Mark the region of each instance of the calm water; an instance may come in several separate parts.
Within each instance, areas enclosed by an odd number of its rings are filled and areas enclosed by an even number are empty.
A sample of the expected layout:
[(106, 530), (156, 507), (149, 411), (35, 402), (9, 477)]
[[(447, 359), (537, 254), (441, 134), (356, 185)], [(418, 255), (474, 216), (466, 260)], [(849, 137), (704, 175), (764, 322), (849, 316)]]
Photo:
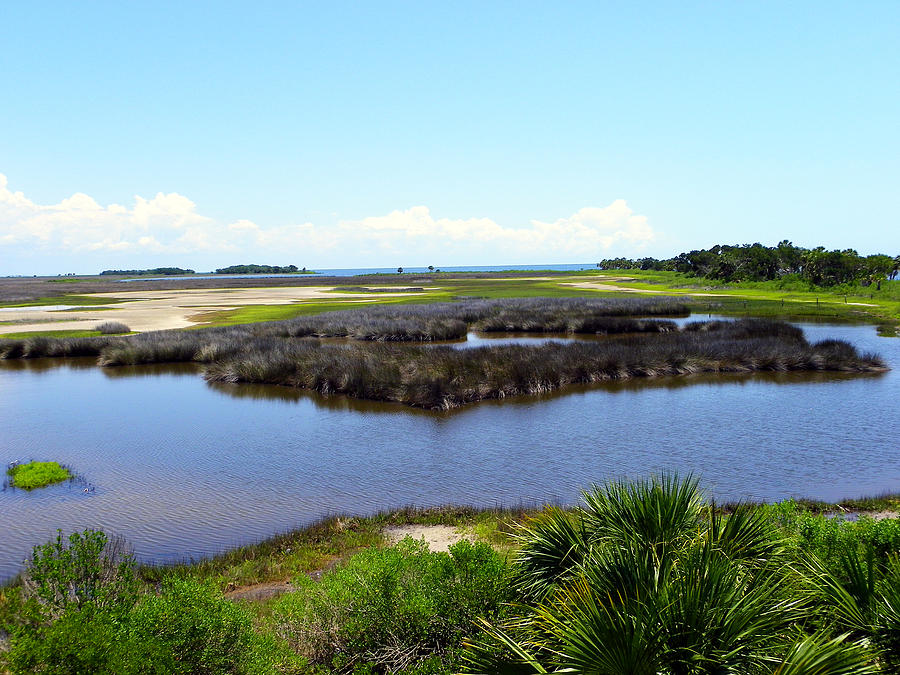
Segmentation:
[(479, 404), (450, 413), (423, 412), (395, 405), (357, 402), (340, 397), (325, 398), (279, 387), (207, 384), (194, 366), (99, 369), (89, 361), (55, 367), (45, 361), (5, 362), (0, 369), (0, 462), (56, 459), (75, 468), (96, 491), (84, 494), (82, 483), (65, 484), (30, 493), (9, 489), (0, 492), (0, 579), (14, 575), (33, 544), (46, 540), (55, 531), (99, 527), (129, 538), (142, 560), (165, 561), (204, 556), (339, 512), (366, 513), (399, 506), (456, 503), (485, 505), (577, 500), (578, 490), (592, 482), (668, 469), (699, 474), (710, 493), (721, 499), (809, 496), (832, 499), (900, 489), (900, 339), (879, 338), (872, 326), (803, 325), (812, 340), (835, 336), (882, 355), (895, 370), (882, 376), (850, 377), (831, 374), (673, 378), (578, 389), (570, 393)]
[[(447, 272), (494, 272), (517, 271), (541, 271), (545, 270), (560, 271), (576, 271), (597, 269), (595, 264), (587, 263), (579, 264), (516, 265), (484, 266), (460, 266), (436, 267), (436, 270)], [(314, 270), (315, 274), (323, 276), (336, 276), (341, 277), (374, 274), (397, 274), (397, 268), (346, 268), (342, 269), (326, 269)], [(198, 279), (257, 278), (274, 278), (299, 276), (295, 274), (247, 274), (219, 275), (192, 275), (187, 278)], [(182, 280), (187, 277), (171, 276), (161, 277), (137, 277), (118, 280), (122, 282)], [(403, 267), (404, 275), (429, 273), (428, 267)], [(404, 278), (398, 275), (398, 279)]]

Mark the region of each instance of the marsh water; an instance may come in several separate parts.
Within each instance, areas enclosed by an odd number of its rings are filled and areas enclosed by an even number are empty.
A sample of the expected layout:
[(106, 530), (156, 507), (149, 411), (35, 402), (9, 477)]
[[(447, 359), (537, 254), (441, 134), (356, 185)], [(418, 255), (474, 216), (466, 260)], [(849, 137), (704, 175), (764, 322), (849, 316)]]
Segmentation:
[(337, 513), (365, 514), (406, 505), (472, 504), (485, 506), (577, 501), (579, 489), (610, 478), (667, 470), (699, 474), (708, 493), (719, 499), (778, 499), (803, 495), (830, 500), (900, 490), (900, 339), (877, 337), (875, 327), (801, 323), (809, 339), (839, 338), (882, 356), (894, 370), (883, 375), (795, 374), (662, 378), (571, 389), (551, 395), (484, 402), (448, 413), (425, 412), (401, 406), (325, 397), (275, 386), (206, 384), (195, 365), (99, 368), (90, 360), (0, 361), (0, 462), (58, 459), (78, 472), (80, 480), (30, 492), (8, 488), (0, 492), (0, 581), (16, 573), (33, 544), (45, 541), (56, 531), (99, 527), (128, 538), (143, 561), (166, 562), (202, 557)]

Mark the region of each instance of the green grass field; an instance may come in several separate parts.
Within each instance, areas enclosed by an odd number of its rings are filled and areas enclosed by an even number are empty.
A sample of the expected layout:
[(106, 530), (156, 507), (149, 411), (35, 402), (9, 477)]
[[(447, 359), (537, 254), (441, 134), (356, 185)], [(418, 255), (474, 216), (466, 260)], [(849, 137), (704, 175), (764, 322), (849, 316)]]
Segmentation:
[(51, 331), (29, 331), (13, 333), (0, 334), (0, 338), (17, 339), (23, 339), (32, 337), (55, 338), (69, 338), (92, 337), (97, 337), (101, 335), (100, 331), (92, 330), (53, 330)]
[(687, 295), (693, 297), (693, 303), (702, 309), (706, 306), (717, 313), (734, 314), (748, 313), (756, 316), (834, 319), (869, 322), (896, 326), (900, 319), (900, 281), (885, 281), (879, 291), (873, 286), (841, 286), (830, 288), (816, 288), (800, 282), (759, 282), (723, 283), (691, 277), (678, 273), (629, 270), (618, 272), (598, 273), (597, 277), (629, 277), (633, 280), (611, 282), (618, 286), (639, 290), (661, 291), (673, 295)]

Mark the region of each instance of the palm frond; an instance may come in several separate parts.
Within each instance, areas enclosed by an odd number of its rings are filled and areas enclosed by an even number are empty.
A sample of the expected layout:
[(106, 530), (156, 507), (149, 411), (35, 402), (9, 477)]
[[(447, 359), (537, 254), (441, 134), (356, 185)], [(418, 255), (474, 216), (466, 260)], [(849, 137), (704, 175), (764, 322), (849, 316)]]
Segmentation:
[(848, 635), (829, 640), (823, 635), (814, 635), (802, 639), (793, 644), (781, 664), (774, 670), (773, 675), (868, 675), (881, 672), (874, 662), (872, 653), (862, 645), (848, 642)]

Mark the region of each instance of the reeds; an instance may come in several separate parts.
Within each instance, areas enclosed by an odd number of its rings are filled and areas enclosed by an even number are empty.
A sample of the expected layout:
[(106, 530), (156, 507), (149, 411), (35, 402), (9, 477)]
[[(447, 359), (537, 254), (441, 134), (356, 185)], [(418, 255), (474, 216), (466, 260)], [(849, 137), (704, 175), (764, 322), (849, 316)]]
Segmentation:
[(408, 345), (310, 345), (303, 342), (285, 342), (276, 349), (250, 350), (242, 355), (213, 362), (205, 370), (207, 381), (268, 383), (308, 389), (325, 394), (338, 393), (359, 398), (397, 402), (429, 409), (450, 409), (479, 400), (548, 392), (575, 383), (592, 383), (633, 378), (727, 372), (839, 370), (853, 372), (872, 372), (884, 370), (884, 364), (874, 356), (860, 356), (850, 344), (829, 342), (812, 346), (801, 338), (747, 336), (757, 331), (734, 321), (732, 330), (724, 328), (711, 331), (693, 330), (649, 336), (635, 336), (597, 342), (550, 343), (537, 346), (502, 345), (463, 350), (440, 347), (424, 349)]
[[(810, 346), (800, 329), (784, 322), (760, 320), (696, 322), (678, 330), (674, 322), (639, 317), (670, 315), (687, 311), (684, 306), (665, 298), (566, 299), (529, 299), (485, 300), (410, 306), (376, 306), (284, 321), (186, 331), (159, 331), (134, 336), (66, 339), (32, 338), (0, 341), (0, 358), (33, 358), (41, 356), (96, 356), (101, 366), (181, 362), (206, 363), (205, 378), (210, 381), (276, 384), (373, 400), (398, 402), (427, 409), (448, 409), (484, 399), (548, 392), (571, 384), (701, 373), (775, 371), (817, 371), (874, 372), (886, 370), (884, 363), (873, 355), (860, 355), (851, 344), (830, 340)], [(606, 334), (608, 339), (532, 346), (506, 345), (457, 350), (443, 345), (425, 349), (419, 344), (462, 337), (472, 329), (492, 331), (529, 331)], [(314, 338), (346, 338), (343, 344), (323, 342)]]

